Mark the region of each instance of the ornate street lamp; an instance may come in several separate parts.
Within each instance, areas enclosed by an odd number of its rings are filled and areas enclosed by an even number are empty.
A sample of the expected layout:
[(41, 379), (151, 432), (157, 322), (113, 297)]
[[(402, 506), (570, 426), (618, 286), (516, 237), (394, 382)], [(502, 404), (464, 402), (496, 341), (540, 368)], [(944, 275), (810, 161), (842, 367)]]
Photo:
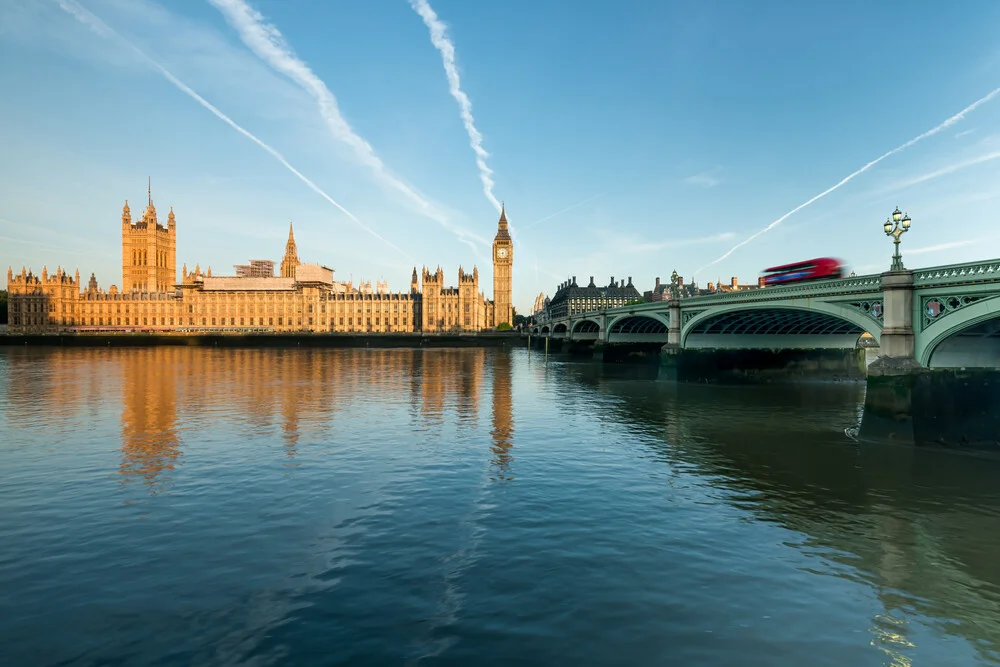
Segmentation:
[(901, 271), (905, 270), (900, 253), (899, 248), (900, 240), (902, 235), (909, 230), (912, 221), (908, 215), (901, 212), (897, 206), (891, 217), (886, 220), (883, 227), (887, 236), (892, 236), (895, 248), (890, 271)]
[(680, 298), (679, 274), (674, 270), (671, 275), (670, 298), (675, 300)]

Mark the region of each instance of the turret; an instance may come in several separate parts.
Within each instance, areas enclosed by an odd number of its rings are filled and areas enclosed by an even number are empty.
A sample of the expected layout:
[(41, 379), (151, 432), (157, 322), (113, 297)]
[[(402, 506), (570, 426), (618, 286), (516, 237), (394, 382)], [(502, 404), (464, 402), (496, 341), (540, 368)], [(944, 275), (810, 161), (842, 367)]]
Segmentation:
[(171, 206), (169, 211), (168, 218), (168, 229), (174, 229), (176, 226), (175, 215)]
[(12, 283), (13, 279), (12, 269), (9, 265), (7, 275), (7, 281), (8, 285)]
[(43, 265), (43, 267), (41, 275), (42, 282), (44, 283), (48, 282), (48, 277), (47, 266)]
[(414, 266), (412, 274), (411, 279), (410, 289), (412, 294), (416, 294), (419, 290), (419, 286), (417, 270), (415, 266)]
[(79, 270), (80, 269), (76, 268), (75, 273), (74, 283), (79, 286), (80, 282), (80, 275)]
[(129, 226), (132, 224), (132, 220), (127, 198), (123, 207), (122, 218), (122, 227)]
[(295, 268), (300, 264), (297, 254), (297, 249), (294, 237), (292, 225), (290, 220), (289, 230), (289, 234), (283, 259), (281, 265), (281, 277), (286, 278), (295, 278)]
[(92, 273), (89, 280), (88, 287), (88, 292), (95, 293), (98, 291), (98, 285), (95, 274)]
[(186, 282), (188, 277), (188, 271), (185, 262), (182, 266), (182, 282)]

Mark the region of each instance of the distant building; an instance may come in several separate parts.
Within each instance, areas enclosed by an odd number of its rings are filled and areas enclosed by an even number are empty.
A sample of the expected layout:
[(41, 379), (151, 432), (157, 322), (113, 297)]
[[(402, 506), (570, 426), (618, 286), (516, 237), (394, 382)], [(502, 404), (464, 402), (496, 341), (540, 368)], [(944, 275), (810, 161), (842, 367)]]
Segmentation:
[(764, 288), (764, 277), (759, 277), (755, 284), (740, 284), (737, 277), (733, 276), (728, 285), (719, 281), (715, 283), (709, 282), (707, 288), (707, 293), (725, 293), (739, 291), (752, 290)]
[(531, 316), (532, 320), (536, 323), (547, 321), (548, 315), (548, 309), (550, 305), (550, 300), (544, 293), (540, 293), (536, 298), (532, 307)]
[(159, 223), (149, 187), (147, 207), (138, 221), (133, 220), (127, 200), (121, 215), (122, 291), (114, 285), (101, 290), (94, 275), (84, 284), (78, 270), (71, 275), (60, 267), (50, 275), (44, 265), (39, 276), (23, 267), (16, 275), (9, 266), (7, 274), (11, 333), (108, 332), (352, 332), (356, 333), (475, 332), (511, 322), (513, 245), (503, 207), (494, 241), (494, 301), (487, 299), (481, 290), (478, 269), (467, 272), (459, 266), (457, 287), (447, 286), (443, 270), (413, 269), (409, 292), (390, 292), (385, 281), (365, 282), (358, 287), (334, 281), (333, 268), (300, 261), (291, 225), (278, 277), (274, 277), (274, 264), (267, 260), (252, 260), (238, 276), (213, 276), (210, 266), (204, 273), (197, 264), (192, 272), (181, 266), (181, 281), (176, 280), (176, 219), (171, 207), (166, 226)]
[(597, 286), (592, 275), (589, 284), (585, 287), (579, 287), (574, 275), (571, 280), (561, 284), (549, 303), (548, 312), (550, 318), (557, 318), (580, 313), (622, 306), (631, 301), (637, 300), (642, 297), (634, 286), (630, 276), (627, 282), (623, 280), (616, 282), (613, 276), (607, 286)]
[(274, 277), (274, 262), (271, 260), (249, 260), (249, 264), (239, 265), (235, 265), (236, 277), (247, 278), (270, 278)]

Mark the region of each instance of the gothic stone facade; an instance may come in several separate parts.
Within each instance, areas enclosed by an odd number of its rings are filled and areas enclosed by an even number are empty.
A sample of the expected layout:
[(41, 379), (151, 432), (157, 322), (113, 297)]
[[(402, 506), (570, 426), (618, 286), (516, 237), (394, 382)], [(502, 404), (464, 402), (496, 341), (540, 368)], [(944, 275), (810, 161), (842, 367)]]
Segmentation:
[(505, 214), (502, 210), (494, 246), (494, 289), (501, 299), (497, 308), (480, 290), (478, 268), (469, 273), (459, 268), (457, 287), (447, 286), (440, 266), (433, 274), (424, 267), (420, 281), (414, 267), (409, 292), (390, 293), (382, 282), (374, 292), (369, 283), (357, 286), (334, 281), (332, 268), (300, 262), (291, 227), (279, 277), (213, 277), (210, 267), (205, 273), (198, 266), (190, 272), (183, 266), (181, 283), (176, 283), (176, 220), (171, 208), (166, 228), (158, 224), (151, 196), (145, 212), (140, 220), (133, 223), (127, 202), (122, 213), (122, 291), (113, 285), (106, 291), (99, 288), (93, 273), (86, 287), (81, 284), (78, 269), (72, 277), (61, 268), (50, 275), (44, 267), (39, 277), (23, 268), (18, 275), (8, 268), (10, 333), (168, 332), (288, 332), (399, 333), (422, 332), (476, 332), (512, 320), (510, 301), (513, 256)]

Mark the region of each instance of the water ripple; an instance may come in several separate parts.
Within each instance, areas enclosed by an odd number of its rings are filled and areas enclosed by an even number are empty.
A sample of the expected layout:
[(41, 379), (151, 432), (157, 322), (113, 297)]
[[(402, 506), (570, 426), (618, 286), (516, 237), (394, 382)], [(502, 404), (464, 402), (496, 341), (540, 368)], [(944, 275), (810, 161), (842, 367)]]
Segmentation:
[(479, 350), (237, 350), (152, 348), (128, 350), (0, 350), (0, 665), (462, 665), (555, 664), (840, 665), (1000, 664), (1000, 463), (936, 453), (859, 445), (844, 434), (857, 424), (863, 386), (732, 388), (674, 385), (656, 381), (654, 368), (569, 363), (528, 353)]

